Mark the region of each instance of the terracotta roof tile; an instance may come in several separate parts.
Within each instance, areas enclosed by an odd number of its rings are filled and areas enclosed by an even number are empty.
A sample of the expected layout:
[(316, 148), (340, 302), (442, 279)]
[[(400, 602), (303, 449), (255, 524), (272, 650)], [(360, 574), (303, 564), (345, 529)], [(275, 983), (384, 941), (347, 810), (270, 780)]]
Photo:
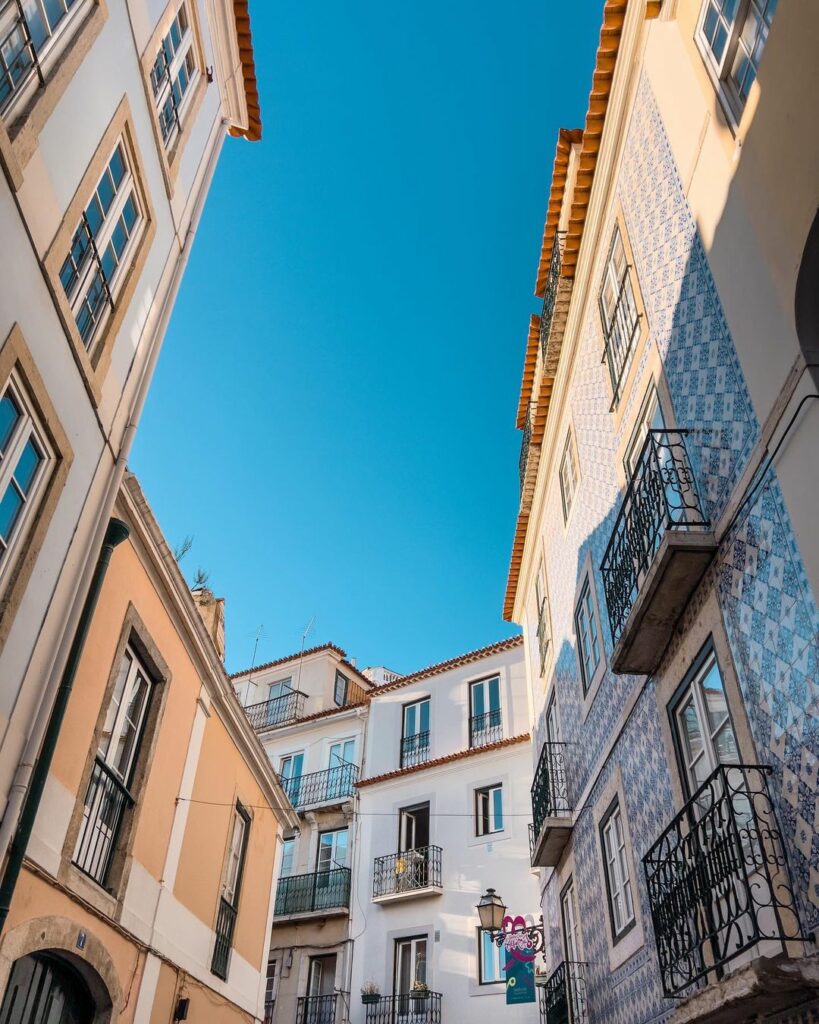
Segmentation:
[(568, 174), (569, 158), (573, 145), (583, 142), (583, 129), (563, 129), (559, 129), (549, 201), (536, 280), (535, 295), (544, 298), (548, 280), (553, 244), (561, 213)]
[(522, 644), (523, 639), (521, 635), (517, 635), (476, 650), (468, 652), (401, 677), (393, 681), (374, 688), (370, 692), (370, 696), (374, 697), (409, 684), (417, 680), (440, 674), (449, 670), (477, 661), (494, 654), (513, 649)]
[(531, 314), (524, 361), (523, 377), (515, 426), (519, 429), (523, 429), (528, 409), (530, 404), (537, 360), (540, 331), (540, 317)]
[(233, 0), (233, 5), (248, 115), (248, 128), (233, 127), (228, 131), (231, 136), (244, 137), (250, 141), (260, 141), (262, 133), (261, 116), (248, 6), (248, 0)]
[(521, 743), (530, 741), (530, 735), (527, 733), (482, 746), (459, 751), (418, 764), (360, 780), (355, 787), (360, 788), (401, 777), (445, 764), (498, 750)]
[[(231, 680), (257, 672), (298, 660), (303, 657), (326, 651), (332, 651), (338, 654), (342, 660), (346, 659), (346, 651), (334, 644), (329, 642), (314, 647), (269, 661), (253, 667), (235, 672), (230, 675)], [(346, 665), (357, 672), (349, 663), (345, 661)]]

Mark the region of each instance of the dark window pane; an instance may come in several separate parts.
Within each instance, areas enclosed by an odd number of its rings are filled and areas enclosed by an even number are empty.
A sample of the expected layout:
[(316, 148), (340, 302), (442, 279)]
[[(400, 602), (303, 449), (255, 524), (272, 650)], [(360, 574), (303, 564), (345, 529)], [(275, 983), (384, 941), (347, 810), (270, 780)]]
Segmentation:
[(106, 215), (111, 207), (115, 194), (115, 188), (109, 172), (106, 170), (102, 177), (97, 190), (100, 202), (103, 210)]
[(88, 227), (92, 236), (96, 236), (104, 219), (104, 214), (96, 195), (95, 195), (86, 210), (86, 216)]
[(133, 196), (130, 196), (126, 202), (123, 211), (123, 217), (130, 236), (130, 234), (132, 229), (137, 219), (137, 211), (135, 202)]
[(121, 256), (127, 243), (128, 237), (126, 229), (122, 219), (119, 219), (112, 235), (112, 245), (117, 257)]
[(38, 468), (42, 460), (42, 455), (33, 441), (29, 439), (21, 454), (14, 472), (14, 477), (23, 493), (28, 495)]
[(7, 543), (22, 506), (22, 498), (12, 483), (10, 483), (0, 503), (0, 535)]
[(125, 163), (120, 146), (118, 146), (110, 162), (109, 167), (113, 180), (115, 186), (118, 188), (125, 175)]
[(0, 400), (0, 452), (4, 452), (14, 429), (20, 418), (20, 411), (16, 403), (7, 392)]

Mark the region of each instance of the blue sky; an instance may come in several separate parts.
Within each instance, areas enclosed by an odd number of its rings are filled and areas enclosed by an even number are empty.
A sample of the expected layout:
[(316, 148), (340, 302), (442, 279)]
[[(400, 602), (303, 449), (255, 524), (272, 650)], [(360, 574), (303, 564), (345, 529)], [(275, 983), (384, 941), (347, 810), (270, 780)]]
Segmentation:
[(200, 565), (226, 603), (229, 670), (250, 665), (257, 627), (264, 626), (256, 663), (297, 650), (307, 623), (316, 617), (307, 645), (332, 640), (363, 664), (383, 664), (403, 673), (514, 633), (500, 613), (516, 513), (519, 434), (513, 427), (529, 313), (538, 311), (533, 288), (558, 127), (583, 126), (603, 2), (551, 0), (417, 0), (401, 5), (375, 0), (315, 0), (309, 4), (252, 0), (251, 14), (265, 135), (261, 144), (227, 140), (142, 420), (131, 463), (172, 546), (191, 534), (195, 544), (181, 564), (189, 580)]

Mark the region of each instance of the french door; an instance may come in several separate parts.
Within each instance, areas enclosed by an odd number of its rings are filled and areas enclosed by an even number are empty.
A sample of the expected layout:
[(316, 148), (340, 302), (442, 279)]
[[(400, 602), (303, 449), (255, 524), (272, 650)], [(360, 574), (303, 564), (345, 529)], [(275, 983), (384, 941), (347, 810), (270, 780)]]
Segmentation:
[(470, 746), (477, 746), (502, 739), (502, 722), (500, 692), (500, 681), (498, 677), (473, 682), (470, 687)]
[(429, 871), (430, 812), (429, 803), (399, 810), (399, 853), (403, 855), (396, 860), (396, 886), (399, 891), (411, 890), (425, 887), (428, 883)]
[(394, 990), (396, 1015), (401, 1022), (408, 1022), (416, 1018), (420, 1020), (426, 1020), (426, 1008), (418, 997), (413, 998), (412, 994), (418, 991), (418, 986), (427, 986), (427, 940), (426, 935), (396, 940), (395, 947)]
[(338, 799), (348, 794), (350, 790), (351, 780), (347, 768), (355, 763), (355, 739), (351, 738), (332, 743), (329, 749), (327, 799)]
[(577, 966), (581, 961), (582, 954), (581, 949), (578, 912), (573, 882), (571, 879), (563, 890), (560, 903), (562, 932), (564, 952), (565, 989), (566, 1003), (564, 1019), (570, 1022), (586, 1021), (585, 998), (583, 987), (582, 968)]
[(298, 806), (301, 786), (301, 779), (303, 772), (304, 752), (298, 752), (284, 756), (281, 760), (279, 774), (284, 789), (294, 806)]

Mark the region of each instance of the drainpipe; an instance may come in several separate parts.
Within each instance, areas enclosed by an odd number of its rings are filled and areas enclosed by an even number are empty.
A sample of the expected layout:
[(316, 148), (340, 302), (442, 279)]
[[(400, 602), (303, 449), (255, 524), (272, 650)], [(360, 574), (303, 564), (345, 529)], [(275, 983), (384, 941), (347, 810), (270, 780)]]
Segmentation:
[(85, 602), (83, 606), (44, 736), (39, 756), (34, 767), (17, 828), (9, 850), (9, 855), (0, 885), (0, 934), (2, 934), (48, 776), (81, 656), (84, 648), (91, 621), (114, 548), (129, 536), (128, 527), (120, 519), (112, 518), (109, 522)]

